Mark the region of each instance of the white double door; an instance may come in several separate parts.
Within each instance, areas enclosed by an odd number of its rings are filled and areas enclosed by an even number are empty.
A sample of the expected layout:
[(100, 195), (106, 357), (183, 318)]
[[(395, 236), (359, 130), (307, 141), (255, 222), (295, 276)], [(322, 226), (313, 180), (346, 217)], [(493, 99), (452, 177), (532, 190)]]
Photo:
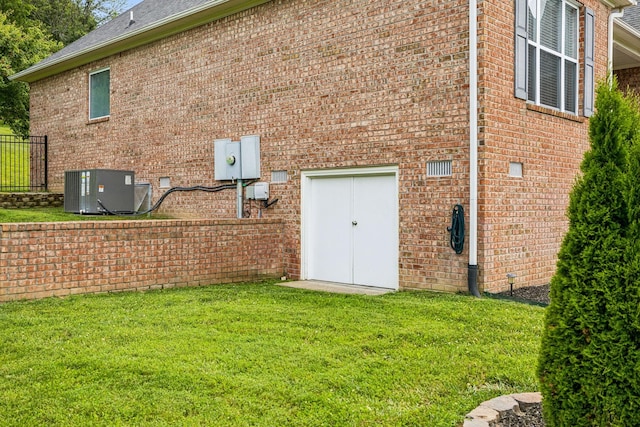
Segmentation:
[(391, 175), (314, 177), (308, 180), (308, 223), (306, 227), (308, 279), (398, 289), (398, 204), (396, 174)]

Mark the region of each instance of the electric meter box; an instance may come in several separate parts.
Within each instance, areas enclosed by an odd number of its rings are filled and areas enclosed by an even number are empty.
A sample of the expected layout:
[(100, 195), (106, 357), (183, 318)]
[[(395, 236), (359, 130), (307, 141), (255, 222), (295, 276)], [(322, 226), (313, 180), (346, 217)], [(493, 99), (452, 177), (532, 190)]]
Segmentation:
[(241, 160), (240, 153), (240, 143), (231, 141), (230, 139), (220, 139), (214, 141), (214, 170), (215, 180), (229, 180), (242, 179), (240, 165)]
[(92, 170), (65, 171), (64, 198), (64, 211), (81, 214), (103, 214), (111, 212), (120, 213), (131, 213), (135, 211), (135, 175), (133, 171), (101, 169), (90, 169)]
[(241, 149), (241, 161), (242, 179), (256, 179), (260, 178), (260, 136), (243, 136), (240, 141)]
[(242, 136), (240, 142), (235, 142), (230, 139), (219, 139), (214, 141), (214, 176), (215, 180), (256, 179), (260, 177), (260, 136)]

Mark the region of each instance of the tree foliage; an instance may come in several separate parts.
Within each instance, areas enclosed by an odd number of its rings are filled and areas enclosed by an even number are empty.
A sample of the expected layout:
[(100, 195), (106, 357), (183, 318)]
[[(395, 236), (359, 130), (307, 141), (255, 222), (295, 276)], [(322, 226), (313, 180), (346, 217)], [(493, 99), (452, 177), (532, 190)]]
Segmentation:
[(47, 30), (55, 39), (66, 45), (76, 40), (94, 29), (101, 24), (117, 16), (126, 4), (126, 0), (27, 0), (33, 6), (30, 16), (32, 20), (43, 23)]
[(127, 2), (126, 0), (73, 0), (83, 11), (85, 15), (91, 15), (95, 18), (98, 25), (100, 25), (107, 21), (116, 17), (124, 10)]
[(29, 17), (33, 10), (33, 6), (28, 1), (8, 0), (0, 0), (0, 12), (2, 12), (9, 17), (9, 20), (16, 25), (22, 27), (26, 26), (29, 22)]
[(54, 39), (66, 45), (76, 40), (97, 27), (97, 20), (90, 10), (85, 9), (77, 2), (66, 0), (27, 0), (34, 6), (30, 16), (35, 21), (41, 22)]
[(29, 89), (25, 83), (10, 81), (8, 77), (31, 66), (92, 30), (101, 23), (115, 16), (125, 5), (125, 0), (0, 0), (0, 121), (10, 126), (15, 133), (28, 134), (29, 110)]
[(640, 112), (637, 99), (621, 94), (614, 79), (611, 85), (604, 81), (598, 85), (596, 104), (597, 113), (590, 119), (589, 133), (591, 145), (581, 165), (582, 174), (574, 184), (568, 209), (569, 227), (559, 253), (556, 273), (551, 282), (551, 303), (546, 314), (538, 371), (544, 402), (545, 421), (549, 427), (570, 426), (623, 426), (640, 425), (640, 284), (638, 276), (640, 272), (640, 185), (637, 181), (640, 173)]
[(29, 104), (28, 87), (25, 83), (9, 81), (8, 77), (17, 72), (43, 59), (50, 54), (60, 48), (60, 43), (53, 40), (38, 26), (21, 27), (10, 22), (8, 18), (4, 13), (0, 12), (0, 120), (4, 121), (15, 132), (21, 134), (28, 134), (28, 116)]

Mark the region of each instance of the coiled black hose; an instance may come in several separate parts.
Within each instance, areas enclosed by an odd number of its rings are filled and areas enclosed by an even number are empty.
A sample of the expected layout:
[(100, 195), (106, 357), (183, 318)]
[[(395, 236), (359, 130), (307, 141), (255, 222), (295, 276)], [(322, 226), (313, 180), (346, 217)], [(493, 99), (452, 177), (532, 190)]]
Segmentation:
[(464, 210), (462, 205), (456, 204), (453, 209), (452, 215), (451, 226), (446, 229), (450, 232), (450, 245), (453, 250), (458, 254), (462, 253), (464, 249), (464, 236), (465, 232), (464, 215)]

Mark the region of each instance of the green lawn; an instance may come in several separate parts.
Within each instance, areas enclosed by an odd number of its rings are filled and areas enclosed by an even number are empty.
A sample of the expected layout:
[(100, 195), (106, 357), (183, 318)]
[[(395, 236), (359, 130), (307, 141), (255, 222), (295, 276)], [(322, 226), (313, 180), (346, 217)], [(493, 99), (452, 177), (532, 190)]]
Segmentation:
[(501, 394), (538, 390), (534, 374), (544, 309), (507, 301), (427, 292), (402, 292), (376, 297), (319, 293), (264, 284), (227, 285), (137, 293), (106, 294), (0, 304), (0, 418), (3, 426), (111, 426), (115, 425), (138, 426), (457, 426), (478, 403)]
[(59, 222), (63, 221), (102, 220), (125, 220), (169, 219), (169, 215), (160, 214), (133, 216), (99, 215), (81, 215), (65, 212), (62, 207), (47, 208), (11, 209), (4, 209), (0, 208), (0, 223), (29, 222)]
[[(29, 142), (19, 143), (4, 144), (0, 145), (0, 183), (3, 187), (4, 191), (12, 191), (11, 185), (16, 186), (29, 186), (29, 177), (30, 166), (29, 147)], [(0, 135), (12, 135), (12, 131), (6, 126), (0, 123)], [(19, 190), (23, 191), (26, 189), (22, 188)]]
[[(0, 223), (25, 222), (51, 222), (66, 221), (89, 220), (94, 220), (101, 217), (83, 215), (79, 215), (71, 213), (66, 213), (63, 208), (40, 208), (18, 209), (4, 209), (0, 208)], [(117, 218), (109, 216), (104, 218)]]

